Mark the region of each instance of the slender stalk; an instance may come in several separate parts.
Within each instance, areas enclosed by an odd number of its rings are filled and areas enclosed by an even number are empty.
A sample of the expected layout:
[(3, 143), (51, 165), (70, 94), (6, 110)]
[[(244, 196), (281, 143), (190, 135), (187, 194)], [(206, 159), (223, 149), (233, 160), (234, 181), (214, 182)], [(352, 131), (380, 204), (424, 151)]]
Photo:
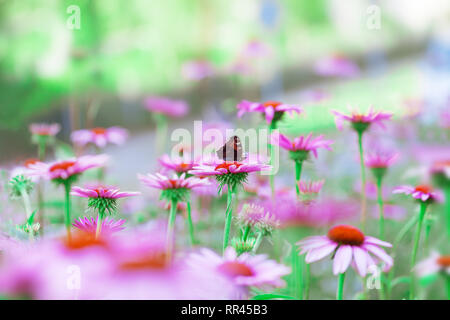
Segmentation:
[(378, 178), (377, 179), (377, 199), (379, 207), (379, 231), (380, 239), (386, 239), (384, 238), (385, 232), (384, 205), (382, 191), (382, 178), (380, 177)]
[(411, 264), (410, 268), (411, 272), (410, 298), (410, 300), (413, 300), (415, 296), (415, 282), (413, 278), (414, 275), (412, 271), (416, 263), (417, 254), (419, 245), (422, 228), (427, 206), (426, 202), (421, 201), (419, 216), (419, 217), (414, 238), (414, 244), (411, 259)]
[(37, 186), (37, 190), (38, 210), (38, 219), (40, 226), (40, 235), (43, 236), (44, 234), (44, 196), (42, 191), (43, 187), (43, 185), (41, 181), (39, 181)]
[(224, 231), (223, 250), (225, 253), (225, 249), (228, 247), (230, 230), (231, 229), (232, 215), (232, 201), (234, 193), (234, 191), (231, 185), (228, 185), (227, 203), (226, 214), (226, 219)]
[(446, 275), (445, 278), (446, 276), (445, 282), (446, 280), (446, 286), (447, 300), (450, 300), (450, 275)]
[(156, 142), (156, 146), (157, 154), (159, 155), (163, 153), (168, 129), (168, 125), (166, 116), (162, 115), (155, 115), (156, 119), (156, 137), (157, 141)]
[(167, 260), (170, 261), (173, 253), (174, 241), (173, 236), (174, 238), (174, 228), (176, 217), (177, 201), (173, 200), (172, 199), (171, 203), (167, 233), (167, 240), (166, 238), (167, 246)]
[(304, 290), (305, 300), (308, 300), (309, 298), (310, 279), (311, 277), (310, 270), (310, 266), (309, 264), (305, 262), (305, 286)]
[(97, 223), (96, 232), (96, 236), (95, 234), (96, 239), (98, 239), (101, 233), (103, 220), (104, 216), (104, 210), (99, 210), (98, 214)]
[(191, 206), (189, 201), (187, 201), (187, 220), (189, 232), (191, 245), (192, 246), (196, 245), (195, 244), (194, 229), (194, 227), (191, 214)]
[(446, 219), (446, 223), (447, 235), (450, 239), (450, 187), (446, 187), (444, 190), (445, 196), (445, 205)]
[(71, 238), (71, 217), (70, 212), (71, 208), (70, 193), (71, 187), (70, 183), (65, 182), (67, 183), (64, 184), (65, 192), (65, 223), (67, 234), (67, 238), (70, 242)]
[(302, 168), (303, 161), (295, 161), (295, 170), (296, 188), (296, 193), (298, 198), (300, 198), (300, 193), (299, 184), (301, 176)]
[(243, 236), (243, 241), (246, 241), (248, 237), (249, 233), (251, 229), (250, 225), (247, 225), (244, 231)]
[(292, 245), (291, 254), (291, 260), (292, 276), (293, 296), (298, 297), (301, 301), (302, 299), (302, 290), (300, 290), (300, 285), (302, 277), (303, 279), (302, 269), (299, 265), (299, 257), (295, 249), (295, 245)]
[(263, 234), (260, 232), (259, 232), (256, 239), (255, 244), (252, 250), (253, 254), (254, 252), (255, 254), (258, 249), (261, 243), (263, 238)]
[(339, 275), (338, 282), (337, 293), (336, 300), (343, 300), (343, 292), (345, 276), (345, 272), (340, 274)]
[[(273, 201), (275, 198), (275, 187), (274, 176), (272, 173), (269, 177), (270, 185), (271, 189), (271, 193), (272, 199)], [(273, 146), (269, 143), (268, 146), (270, 154), (270, 158), (269, 165), (273, 166), (274, 156), (274, 150)], [(276, 123), (272, 121), (270, 125), (269, 126), (269, 136), (272, 134), (273, 130), (277, 129), (276, 128)]]
[(30, 202), (30, 199), (28, 194), (23, 188), (20, 192), (20, 193), (22, 197), (25, 209), (27, 221), (29, 219), (32, 213)]
[(361, 168), (361, 185), (362, 191), (361, 196), (361, 224), (363, 233), (365, 231), (366, 217), (366, 185), (365, 166), (364, 162), (363, 145), (362, 141), (363, 133), (364, 132), (358, 131), (358, 143), (360, 160)]

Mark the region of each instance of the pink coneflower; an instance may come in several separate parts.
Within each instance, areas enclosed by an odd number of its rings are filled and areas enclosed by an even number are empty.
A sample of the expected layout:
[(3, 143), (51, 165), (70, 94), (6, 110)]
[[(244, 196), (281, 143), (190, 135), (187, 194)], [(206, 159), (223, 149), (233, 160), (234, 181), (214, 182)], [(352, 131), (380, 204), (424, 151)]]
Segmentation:
[(104, 148), (108, 143), (113, 144), (119, 145), (123, 144), (126, 140), (128, 136), (128, 130), (118, 127), (103, 128), (99, 127), (92, 129), (85, 129), (72, 132), (71, 137), (73, 143), (80, 146), (84, 146), (90, 143), (95, 145), (100, 148)]
[[(96, 234), (97, 226), (98, 219), (95, 219), (91, 217), (83, 217), (75, 221), (72, 225), (81, 231), (94, 235)], [(107, 217), (102, 222), (101, 229), (103, 235), (110, 235), (114, 233), (118, 232), (124, 229), (123, 225), (126, 221), (123, 219), (117, 220)]]
[(281, 278), (290, 273), (290, 268), (268, 259), (266, 255), (252, 255), (248, 253), (244, 253), (238, 256), (234, 248), (228, 247), (225, 252), (223, 257), (218, 255), (214, 251), (205, 248), (196, 253), (190, 255), (188, 262), (192, 267), (215, 272), (220, 276), (227, 278), (244, 291), (242, 292), (247, 292), (248, 287), (263, 287), (267, 286), (274, 287), (282, 287), (285, 283)]
[(191, 61), (187, 62), (182, 65), (182, 74), (186, 79), (191, 80), (197, 81), (209, 77), (213, 76), (215, 72), (214, 66), (209, 62), (205, 60), (199, 60), (195, 61)]
[(190, 154), (186, 153), (183, 152), (183, 156), (181, 157), (176, 157), (172, 158), (170, 157), (166, 154), (162, 156), (159, 160), (160, 164), (166, 169), (173, 170), (178, 173), (185, 173), (192, 169), (195, 165), (196, 167), (196, 162), (192, 159)]
[(16, 177), (16, 176), (20, 175), (24, 175), (30, 178), (35, 183), (39, 181), (40, 177), (35, 175), (33, 175), (29, 176), (30, 170), (30, 166), (31, 166), (39, 162), (41, 160), (33, 158), (32, 158), (25, 160), (22, 165), (13, 168), (10, 173), (10, 178)]
[(353, 62), (349, 59), (345, 57), (338, 55), (333, 56), (324, 58), (318, 61), (315, 65), (315, 72), (320, 75), (323, 76), (349, 77), (353, 77), (359, 74), (359, 69), (358, 65)]
[(51, 137), (56, 136), (59, 132), (61, 128), (59, 124), (55, 123), (54, 124), (38, 123), (34, 123), (36, 124), (31, 124), (29, 128), (30, 132), (34, 135)]
[(335, 120), (337, 128), (341, 130), (343, 126), (342, 125), (344, 121), (349, 121), (352, 125), (355, 130), (359, 132), (359, 131), (363, 132), (372, 124), (376, 124), (382, 127), (384, 127), (383, 121), (388, 120), (392, 117), (393, 114), (379, 111), (374, 111), (372, 105), (366, 113), (362, 113), (355, 111), (351, 111), (351, 115), (346, 115), (338, 111), (334, 110), (330, 111), (335, 115)]
[(172, 117), (182, 117), (186, 115), (189, 111), (189, 106), (185, 101), (172, 99), (165, 97), (161, 97), (156, 96), (152, 97), (147, 97), (144, 102), (146, 110), (153, 112), (165, 115)]
[(420, 262), (416, 265), (414, 269), (417, 274), (421, 277), (423, 277), (442, 272), (448, 276), (450, 276), (450, 255), (440, 255), (437, 251), (433, 251), (428, 258)]
[(185, 172), (181, 176), (174, 175), (170, 178), (159, 173), (154, 174), (156, 175), (149, 174), (145, 176), (143, 175), (138, 175), (139, 180), (146, 186), (163, 190), (172, 189), (190, 189), (202, 186), (208, 185), (209, 181), (206, 179), (200, 179), (196, 177), (192, 177), (186, 178)]
[(432, 187), (428, 185), (422, 184), (423, 185), (418, 185), (415, 187), (407, 185), (400, 186), (395, 188), (393, 191), (394, 194), (397, 194), (402, 193), (408, 195), (412, 195), (413, 198), (419, 200), (423, 202), (429, 202), (436, 201), (440, 202), (442, 200), (442, 196), (440, 192), (434, 191)]
[[(247, 203), (242, 206), (240, 211), (236, 217), (238, 224), (242, 226), (247, 235), (251, 228), (255, 228), (259, 232), (263, 233), (263, 235), (270, 235), (274, 229), (279, 227), (280, 223), (274, 215), (268, 211), (263, 207), (253, 203)], [(247, 236), (244, 232), (244, 239)]]
[(326, 180), (321, 180), (317, 181), (300, 181), (299, 184), (299, 189), (302, 194), (310, 194), (308, 195), (314, 194), (318, 194), (322, 188), (325, 181)]
[(367, 273), (368, 269), (371, 265), (375, 265), (377, 260), (384, 262), (385, 266), (384, 270), (388, 271), (393, 264), (393, 259), (379, 246), (392, 247), (392, 245), (376, 238), (364, 235), (358, 228), (348, 225), (339, 225), (329, 229), (327, 236), (317, 236), (309, 237), (296, 243), (301, 249), (300, 254), (306, 253), (305, 262), (311, 263), (322, 259), (328, 255), (333, 253), (333, 271), (334, 275), (345, 273), (353, 260), (352, 266), (363, 278)]
[(263, 114), (268, 124), (275, 122), (281, 119), (281, 118), (285, 112), (291, 114), (295, 113), (299, 114), (303, 112), (303, 108), (297, 105), (284, 104), (280, 102), (276, 101), (267, 101), (262, 103), (258, 102), (254, 102), (243, 100), (237, 105), (238, 113), (239, 118), (247, 112), (258, 112)]
[(284, 135), (279, 133), (271, 134), (271, 143), (276, 144), (289, 151), (294, 151), (292, 152), (301, 151), (310, 152), (310, 150), (317, 159), (317, 155), (318, 157), (317, 149), (322, 148), (329, 150), (331, 150), (330, 145), (334, 142), (330, 140), (325, 140), (323, 135), (318, 136), (313, 138), (311, 133), (306, 136), (302, 136), (296, 137), (293, 141)]
[(70, 178), (78, 175), (89, 169), (104, 166), (108, 160), (108, 156), (103, 155), (92, 156), (88, 155), (77, 158), (73, 158), (65, 160), (61, 160), (50, 163), (39, 162), (29, 165), (30, 171), (30, 175), (37, 175), (50, 180), (66, 180)]
[(391, 166), (397, 159), (398, 157), (398, 153), (388, 153), (376, 152), (374, 153), (368, 153), (365, 158), (365, 165), (369, 168), (387, 168)]
[(72, 187), (71, 195), (80, 197), (89, 198), (96, 198), (113, 199), (117, 199), (127, 197), (140, 195), (140, 192), (123, 192), (118, 189), (101, 186), (97, 187), (87, 188), (76, 187)]

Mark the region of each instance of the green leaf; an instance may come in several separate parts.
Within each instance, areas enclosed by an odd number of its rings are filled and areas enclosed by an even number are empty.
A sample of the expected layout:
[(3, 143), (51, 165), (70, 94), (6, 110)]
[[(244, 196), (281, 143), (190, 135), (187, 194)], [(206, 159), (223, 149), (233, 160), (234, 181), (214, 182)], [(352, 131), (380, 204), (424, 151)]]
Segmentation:
[(394, 279), (391, 283), (391, 288), (392, 288), (399, 284), (408, 284), (412, 281), (411, 280), (409, 276), (404, 276), (402, 277), (398, 277)]
[(27, 222), (26, 223), (30, 226), (33, 224), (34, 218), (37, 211), (36, 209), (34, 212), (33, 210), (33, 212), (27, 220)]
[(438, 274), (436, 272), (435, 274), (431, 274), (423, 277), (419, 279), (419, 282), (421, 286), (427, 286), (433, 283), (438, 278)]
[(266, 300), (277, 299), (292, 300), (296, 300), (296, 298), (290, 296), (278, 294), (259, 294), (261, 295), (257, 295), (252, 298), (254, 300)]

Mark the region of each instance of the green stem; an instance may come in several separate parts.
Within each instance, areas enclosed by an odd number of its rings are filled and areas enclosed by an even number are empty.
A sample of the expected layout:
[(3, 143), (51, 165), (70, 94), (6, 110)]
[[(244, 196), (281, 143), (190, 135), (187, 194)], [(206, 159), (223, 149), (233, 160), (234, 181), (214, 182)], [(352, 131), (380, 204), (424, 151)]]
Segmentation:
[(446, 275), (445, 278), (446, 276), (446, 286), (447, 300), (450, 300), (450, 275)]
[(260, 232), (259, 232), (256, 239), (255, 244), (252, 250), (253, 254), (254, 252), (255, 254), (258, 249), (262, 241), (263, 237), (262, 233)]
[(99, 210), (98, 214), (97, 223), (95, 238), (98, 239), (101, 233), (103, 219), (104, 217), (104, 210)]
[[(276, 199), (275, 198), (275, 189), (274, 174), (270, 174), (269, 179), (270, 183), (272, 200)], [(273, 166), (274, 156), (274, 150), (273, 146), (269, 143), (268, 146), (270, 154), (270, 158), (269, 165)], [(276, 123), (272, 121), (270, 125), (269, 126), (269, 136), (272, 134), (273, 130), (277, 129), (276, 128)]]
[(445, 205), (446, 219), (446, 223), (447, 235), (450, 239), (450, 187), (446, 187), (444, 190), (445, 196)]
[(363, 133), (362, 131), (358, 131), (358, 143), (360, 160), (361, 170), (361, 191), (362, 189), (361, 196), (361, 223), (363, 233), (365, 231), (366, 217), (366, 184), (365, 167), (364, 160), (363, 145), (362, 141)]
[(157, 141), (156, 142), (156, 146), (157, 154), (159, 155), (163, 153), (168, 129), (167, 119), (165, 115), (159, 114), (155, 114), (156, 124), (156, 137)]
[(43, 236), (44, 234), (44, 196), (42, 191), (43, 187), (43, 185), (41, 181), (40, 180), (37, 186), (37, 190), (38, 208), (38, 219), (40, 226), (40, 235)]
[(296, 193), (298, 198), (300, 199), (300, 193), (299, 184), (301, 176), (302, 168), (303, 161), (295, 161), (295, 170), (296, 188)]
[(246, 241), (250, 232), (251, 228), (251, 226), (249, 225), (247, 225), (244, 231), (243, 236), (243, 241)]
[(195, 244), (194, 231), (194, 227), (191, 214), (191, 206), (189, 201), (187, 201), (187, 219), (189, 232), (191, 245), (194, 246)]
[(32, 213), (30, 202), (30, 199), (28, 194), (23, 188), (20, 192), (22, 197), (25, 209), (27, 221), (29, 219)]
[(70, 242), (71, 238), (71, 213), (70, 215), (71, 203), (70, 198), (71, 184), (67, 182), (64, 184), (65, 192), (65, 223), (67, 234), (67, 238)]
[(167, 240), (166, 238), (167, 246), (167, 260), (170, 261), (173, 253), (174, 241), (173, 236), (174, 238), (174, 227), (176, 218), (177, 202), (176, 200), (172, 200), (171, 203), (167, 233)]
[(310, 270), (310, 266), (309, 264), (305, 262), (305, 289), (304, 287), (305, 300), (308, 300), (309, 298), (310, 279), (311, 277)]
[(337, 293), (336, 300), (343, 300), (343, 292), (345, 276), (345, 272), (340, 274), (339, 275), (338, 282)]
[(378, 178), (377, 179), (377, 199), (379, 207), (379, 231), (380, 239), (384, 240), (385, 230), (384, 225), (385, 227), (384, 216), (384, 205), (382, 191), (382, 178), (380, 177)]
[(419, 245), (422, 227), (426, 211), (427, 206), (426, 202), (421, 201), (419, 216), (418, 222), (414, 238), (414, 244), (411, 259), (411, 264), (410, 269), (411, 275), (410, 296), (410, 300), (413, 300), (415, 296), (414, 290), (415, 288), (415, 282), (413, 278), (414, 274), (413, 273), (413, 269), (416, 263), (417, 254)]
[(228, 185), (227, 202), (226, 215), (226, 219), (224, 231), (223, 250), (224, 253), (227, 246), (228, 248), (230, 229), (231, 229), (232, 215), (232, 201), (234, 193), (234, 190), (231, 185)]

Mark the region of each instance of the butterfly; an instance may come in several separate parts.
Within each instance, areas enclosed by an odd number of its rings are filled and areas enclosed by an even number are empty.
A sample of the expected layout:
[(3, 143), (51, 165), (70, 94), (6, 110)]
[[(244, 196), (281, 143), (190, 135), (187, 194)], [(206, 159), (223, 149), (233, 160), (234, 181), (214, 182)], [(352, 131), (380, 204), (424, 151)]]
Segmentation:
[(216, 151), (217, 155), (220, 159), (231, 162), (236, 161), (240, 162), (244, 160), (245, 156), (242, 149), (242, 145), (240, 140), (238, 136), (232, 136), (225, 144), (225, 145), (218, 150)]

